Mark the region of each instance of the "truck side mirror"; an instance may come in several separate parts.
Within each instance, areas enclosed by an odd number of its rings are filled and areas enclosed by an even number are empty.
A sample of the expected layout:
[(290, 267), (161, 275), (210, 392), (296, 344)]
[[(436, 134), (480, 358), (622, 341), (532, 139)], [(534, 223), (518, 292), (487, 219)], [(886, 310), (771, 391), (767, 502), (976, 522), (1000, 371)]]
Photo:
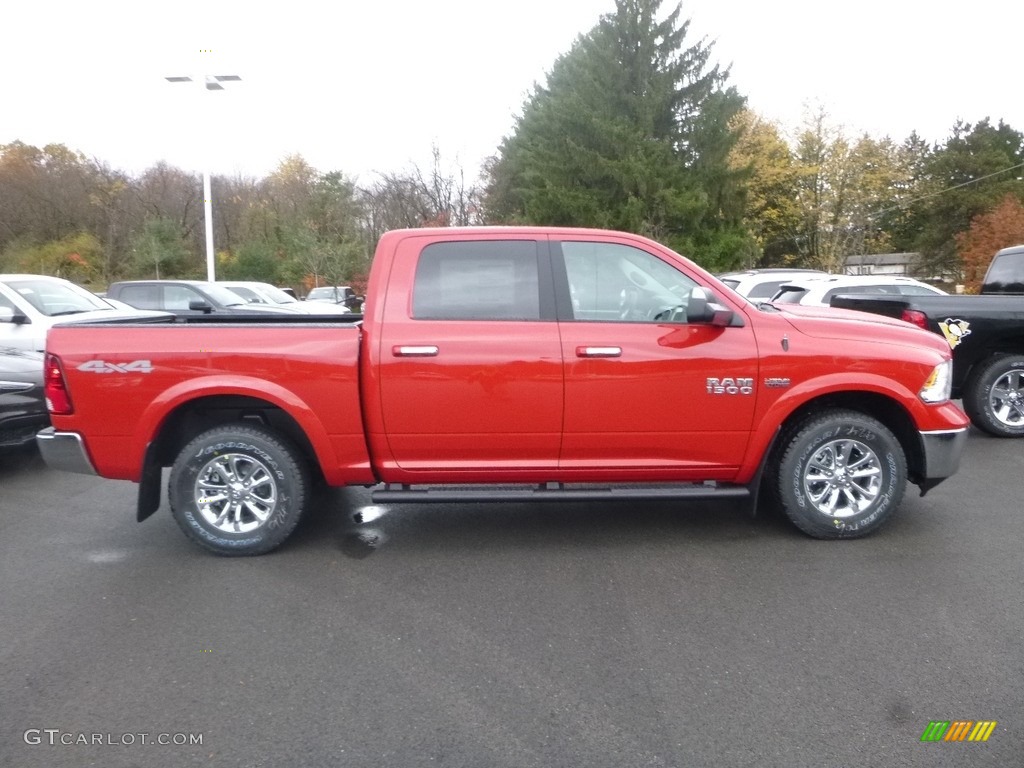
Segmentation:
[(208, 314), (213, 312), (213, 308), (206, 300), (191, 300), (189, 303), (189, 310), (194, 311), (200, 311)]
[(694, 287), (691, 292), (687, 305), (687, 322), (691, 324), (709, 324), (715, 326), (728, 326), (732, 324), (734, 316), (733, 311), (718, 302), (717, 297), (708, 289), (701, 287)]

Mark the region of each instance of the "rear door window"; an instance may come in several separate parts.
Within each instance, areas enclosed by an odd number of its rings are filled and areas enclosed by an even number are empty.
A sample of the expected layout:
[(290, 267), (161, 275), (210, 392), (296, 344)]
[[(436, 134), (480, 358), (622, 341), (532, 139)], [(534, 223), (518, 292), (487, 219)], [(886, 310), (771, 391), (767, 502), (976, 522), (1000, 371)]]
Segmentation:
[(516, 320), (525, 321), (541, 319), (540, 285), (538, 261), (538, 244), (534, 241), (469, 241), (432, 244), (423, 249), (418, 261), (414, 280), (412, 316), (416, 319), (443, 320)]
[(162, 309), (160, 291), (157, 286), (149, 285), (125, 285), (120, 288), (116, 297), (119, 300), (139, 309), (156, 310)]

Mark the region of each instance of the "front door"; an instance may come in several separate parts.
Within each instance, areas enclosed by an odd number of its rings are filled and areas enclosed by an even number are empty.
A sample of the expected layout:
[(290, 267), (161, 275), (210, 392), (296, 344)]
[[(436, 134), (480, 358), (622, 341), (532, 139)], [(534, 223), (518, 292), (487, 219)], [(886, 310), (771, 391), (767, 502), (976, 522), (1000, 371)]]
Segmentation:
[(560, 467), (580, 476), (608, 477), (610, 473), (639, 479), (638, 472), (649, 479), (727, 479), (743, 458), (752, 424), (758, 368), (756, 344), (749, 324), (726, 327), (686, 323), (686, 307), (690, 292), (697, 284), (669, 254), (654, 253), (609, 237), (607, 242), (563, 242), (553, 250), (565, 373), (565, 425)]

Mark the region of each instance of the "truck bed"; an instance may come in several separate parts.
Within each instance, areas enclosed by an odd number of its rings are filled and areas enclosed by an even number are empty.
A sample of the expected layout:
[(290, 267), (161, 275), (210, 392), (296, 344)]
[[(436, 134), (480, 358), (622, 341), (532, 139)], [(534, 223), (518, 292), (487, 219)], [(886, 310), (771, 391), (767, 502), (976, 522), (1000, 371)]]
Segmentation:
[[(314, 453), (321, 455), (328, 480), (349, 480), (345, 467), (368, 464), (359, 393), (359, 349), (361, 334), (358, 320), (345, 316), (233, 316), (230, 320), (220, 317), (158, 318), (143, 321), (55, 326), (47, 341), (61, 350), (61, 362), (76, 415), (72, 417), (53, 416), (58, 429), (66, 420), (88, 431), (95, 468), (104, 476), (139, 481), (149, 439), (165, 424), (174, 422), (176, 404), (190, 402), (190, 413), (196, 413), (196, 395), (203, 397), (199, 406), (211, 412), (219, 408), (218, 397), (228, 393), (252, 397), (254, 402), (269, 402), (292, 414)], [(99, 350), (117, 350), (117, 361), (107, 360)]]

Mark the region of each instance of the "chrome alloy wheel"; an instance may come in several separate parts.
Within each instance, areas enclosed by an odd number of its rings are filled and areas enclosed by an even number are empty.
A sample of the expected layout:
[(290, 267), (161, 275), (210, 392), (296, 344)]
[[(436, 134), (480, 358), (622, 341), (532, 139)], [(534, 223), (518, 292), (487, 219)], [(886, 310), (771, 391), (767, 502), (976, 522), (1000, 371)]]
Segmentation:
[(803, 484), (806, 495), (816, 510), (824, 515), (835, 518), (847, 518), (862, 513), (878, 498), (882, 481), (881, 464), (875, 452), (861, 441), (840, 438), (822, 445), (806, 464), (803, 474)]
[(199, 472), (194, 487), (194, 498), (199, 513), (208, 524), (225, 533), (245, 533), (256, 529), (263, 525), (273, 513), (278, 501), (277, 485), (270, 471), (265, 464), (249, 455), (237, 453), (219, 455), (206, 463)]
[(1016, 368), (1006, 372), (995, 381), (991, 388), (989, 396), (989, 406), (994, 417), (1003, 424), (1010, 427), (1019, 427), (1024, 426), (1024, 370)]

